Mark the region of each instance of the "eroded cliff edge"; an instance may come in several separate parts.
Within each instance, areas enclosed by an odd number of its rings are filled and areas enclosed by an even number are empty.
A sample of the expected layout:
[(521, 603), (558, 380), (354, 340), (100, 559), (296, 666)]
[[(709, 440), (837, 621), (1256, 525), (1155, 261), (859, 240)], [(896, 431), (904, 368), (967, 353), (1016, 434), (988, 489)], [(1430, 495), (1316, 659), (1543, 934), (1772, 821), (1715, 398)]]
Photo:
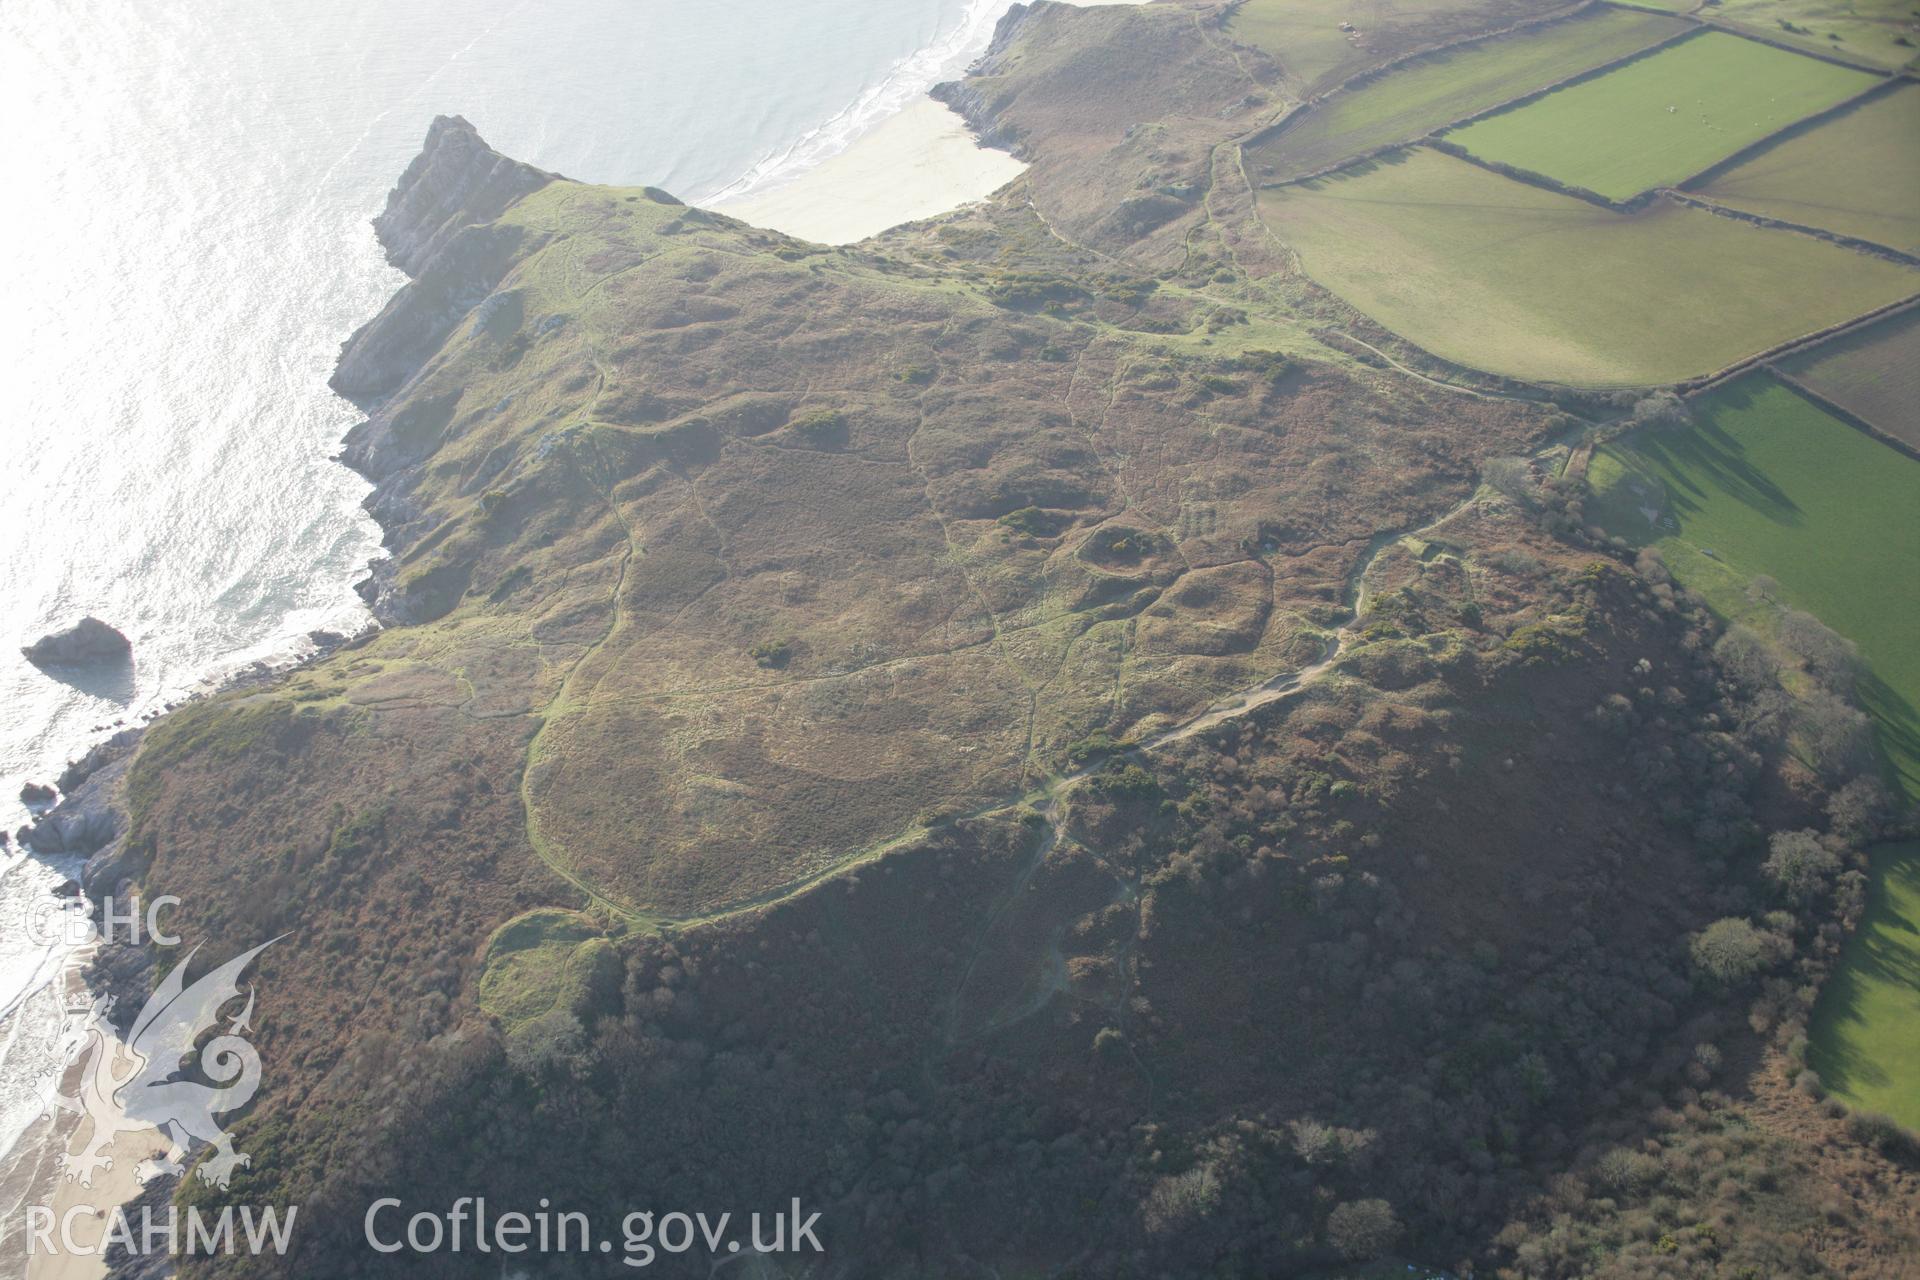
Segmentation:
[[(496, 286), (521, 247), (516, 234), (488, 225), (516, 201), (559, 176), (502, 155), (486, 144), (463, 116), (439, 116), (432, 123), (422, 150), (402, 175), (372, 225), (389, 262), (413, 279), (376, 316), (356, 331), (344, 345), (330, 385), (343, 396), (360, 401), (390, 393), (418, 368), (458, 322)], [(368, 453), (353, 460), (362, 469), (383, 467), (383, 460)]]

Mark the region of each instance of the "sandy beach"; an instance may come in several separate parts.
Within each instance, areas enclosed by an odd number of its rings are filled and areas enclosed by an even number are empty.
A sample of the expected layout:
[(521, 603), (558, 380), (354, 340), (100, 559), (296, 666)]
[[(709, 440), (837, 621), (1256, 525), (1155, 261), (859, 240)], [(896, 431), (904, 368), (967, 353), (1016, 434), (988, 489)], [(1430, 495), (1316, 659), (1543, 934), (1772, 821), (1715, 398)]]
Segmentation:
[[(105, 1258), (93, 1253), (106, 1229), (110, 1212), (139, 1196), (142, 1186), (137, 1174), (141, 1164), (167, 1149), (162, 1135), (155, 1129), (120, 1134), (110, 1148), (112, 1167), (96, 1171), (91, 1187), (63, 1179), (61, 1165), (64, 1154), (81, 1150), (91, 1136), (91, 1121), (57, 1112), (53, 1118), (41, 1120), (14, 1148), (10, 1163), (0, 1168), (0, 1205), (8, 1206), (8, 1220), (0, 1226), (0, 1272), (33, 1280), (98, 1280), (106, 1274)], [(55, 1252), (28, 1249), (26, 1206), (47, 1206), (53, 1210)], [(67, 994), (76, 1001), (88, 995), (82, 972), (92, 951), (84, 949), (76, 954), (65, 976)], [(71, 1221), (70, 1238), (84, 1252), (61, 1253), (59, 1224), (75, 1209), (84, 1210)], [(70, 1094), (79, 1092), (79, 1065), (70, 1069), (61, 1086)]]
[(1023, 172), (1025, 165), (1006, 152), (979, 146), (960, 116), (929, 96), (916, 101), (854, 141), (845, 151), (781, 184), (712, 206), (718, 211), (801, 238), (829, 244), (852, 243), (904, 222), (937, 215), (988, 195)]
[[(982, 147), (959, 115), (931, 97), (921, 97), (854, 140), (844, 151), (786, 180), (713, 203), (708, 207), (746, 221), (820, 243), (847, 245), (903, 223), (937, 215), (989, 196), (1024, 171), (1025, 164), (1004, 151)], [(1083, 6), (1134, 3), (1140, 0), (1063, 0)]]

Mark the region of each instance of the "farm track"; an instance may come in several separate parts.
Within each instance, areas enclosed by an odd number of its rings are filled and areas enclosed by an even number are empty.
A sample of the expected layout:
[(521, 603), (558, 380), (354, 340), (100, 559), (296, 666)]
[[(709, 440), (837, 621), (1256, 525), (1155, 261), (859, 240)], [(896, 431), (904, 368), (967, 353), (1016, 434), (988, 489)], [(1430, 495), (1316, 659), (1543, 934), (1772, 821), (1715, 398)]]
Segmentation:
[[(1023, 805), (1044, 805), (1047, 829), (1042, 852), (1058, 840), (1058, 802), (1066, 791), (1111, 769), (1303, 693), (1333, 672), (1357, 631), (1363, 614), (1365, 578), (1381, 551), (1408, 536), (1415, 536), (1454, 517), (1475, 499), (1472, 493), (1435, 519), (1413, 529), (1384, 532), (1373, 539), (1350, 576), (1347, 593), (1351, 618), (1328, 634), (1321, 658), (1299, 669), (1276, 674), (1220, 700), (1131, 749), (1107, 756), (1032, 788), (991, 801), (949, 822), (1006, 813)], [(521, 783), (530, 841), (541, 861), (599, 907), (630, 923), (653, 929), (688, 928), (717, 922), (792, 898), (927, 834), (927, 829), (913, 828), (839, 859), (818, 871), (696, 915), (675, 917), (625, 907), (566, 865), (539, 841), (526, 772)], [(1223, 148), (1233, 156), (1251, 197), (1256, 189), (1245, 169), (1244, 148), (1281, 132), (1333, 94), (1352, 91), (1408, 63), (1453, 48), (1501, 38), (1567, 19), (1597, 6), (1591, 0), (1505, 27), (1415, 49), (1360, 73), (1310, 99), (1284, 105), (1277, 114), (1217, 144), (1202, 197), (1200, 225), (1217, 225), (1210, 203), (1216, 183), (1215, 168)], [(1645, 47), (1430, 131), (1420, 138), (1379, 149), (1374, 154), (1412, 145), (1465, 123), (1509, 109), (1719, 27), (1694, 15), (1682, 15), (1696, 25)], [(1443, 390), (1484, 399), (1513, 399), (1537, 404), (1542, 397), (1482, 390), (1444, 380), (1410, 367), (1373, 344), (1346, 332), (1339, 336), (1371, 353), (1395, 372)], [(1698, 390), (1919, 301), (1913, 298), (1749, 359), (1714, 375)], [(574, 676), (620, 628), (619, 598), (635, 548), (631, 530), (613, 596), (613, 618), (605, 635), (584, 653), (563, 682), (553, 705), (563, 703)], [(1036, 203), (1029, 188), (1025, 203), (1049, 235), (1068, 246), (1116, 266), (1121, 260), (1066, 236)], [(1327, 176), (1371, 157), (1353, 157), (1291, 183)], [(1265, 224), (1254, 202), (1252, 218), (1270, 240), (1291, 251)], [(529, 766), (546, 726), (529, 746)]]
[[(1048, 814), (1047, 828), (1057, 840), (1056, 804), (1070, 788), (1161, 749), (1300, 694), (1330, 674), (1358, 631), (1364, 614), (1366, 576), (1381, 552), (1407, 537), (1421, 535), (1460, 514), (1476, 500), (1477, 488), (1437, 517), (1415, 527), (1376, 533), (1349, 575), (1344, 595), (1352, 617), (1328, 634), (1322, 657), (1308, 666), (1274, 675), (1232, 694), (1132, 748), (1104, 756), (1034, 787), (995, 799), (946, 820), (941, 825), (1005, 814), (1026, 805)], [(796, 879), (693, 916), (674, 916), (627, 907), (564, 864), (535, 837), (526, 775), (523, 771), (521, 789), (528, 819), (530, 842), (541, 861), (599, 908), (630, 925), (653, 930), (687, 929), (715, 923), (785, 901), (928, 835), (934, 828), (910, 828)], [(604, 638), (575, 665), (575, 672), (619, 628), (618, 604), (615, 619)], [(1544, 443), (1543, 452), (1566, 442), (1562, 437)]]

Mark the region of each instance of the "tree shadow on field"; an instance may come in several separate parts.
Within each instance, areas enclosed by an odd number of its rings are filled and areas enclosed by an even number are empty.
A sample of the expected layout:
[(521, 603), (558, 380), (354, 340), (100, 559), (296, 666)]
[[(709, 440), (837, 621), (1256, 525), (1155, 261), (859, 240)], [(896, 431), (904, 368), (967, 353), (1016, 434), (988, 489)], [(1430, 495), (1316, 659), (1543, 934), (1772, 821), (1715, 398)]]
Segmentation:
[[(1634, 442), (1635, 449), (1659, 470), (1675, 512), (1682, 515), (1699, 514), (1711, 504), (1711, 489), (1715, 488), (1777, 523), (1794, 527), (1805, 523), (1801, 508), (1763, 471), (1751, 463), (1740, 440), (1710, 417), (1702, 417), (1690, 428), (1677, 431), (1651, 431), (1642, 433)], [(1722, 401), (1735, 410), (1751, 407), (1755, 396), (1749, 388), (1739, 387), (1722, 394)]]
[[(1867, 988), (1875, 983), (1920, 990), (1920, 920), (1902, 909), (1892, 893), (1894, 882), (1920, 880), (1920, 843), (1909, 842), (1881, 847), (1874, 856), (1876, 872), (1868, 907), (1842, 961), (1822, 991), (1810, 1025), (1810, 1063), (1829, 1089), (1855, 1097), (1896, 1084), (1886, 1069), (1887, 1055), (1871, 1059), (1859, 1046), (1879, 1043), (1868, 1020)], [(1911, 1125), (1912, 1114), (1897, 1118)]]
[(1858, 704), (1875, 722), (1887, 769), (1893, 775), (1896, 787), (1910, 797), (1920, 797), (1920, 711), (1900, 692), (1868, 667), (1860, 673), (1856, 689)]

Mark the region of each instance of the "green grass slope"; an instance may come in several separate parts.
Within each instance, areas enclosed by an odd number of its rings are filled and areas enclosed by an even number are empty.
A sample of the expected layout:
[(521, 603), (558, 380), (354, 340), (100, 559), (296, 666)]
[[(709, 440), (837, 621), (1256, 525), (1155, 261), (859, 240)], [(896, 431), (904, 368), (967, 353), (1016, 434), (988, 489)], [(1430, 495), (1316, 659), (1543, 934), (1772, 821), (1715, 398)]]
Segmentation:
[(1432, 149), (1418, 148), (1316, 181), (1259, 193), (1260, 213), (1272, 231), (1297, 250), (1308, 273), (1386, 327), (1442, 357), (1473, 367), (1522, 378), (1583, 385), (1647, 385), (1694, 377), (1902, 297), (1920, 286), (1920, 272), (1791, 232), (1767, 230), (1661, 201), (1632, 217), (1501, 176)]
[(1601, 76), (1475, 123), (1448, 137), (1482, 159), (1537, 173), (1618, 200), (1687, 178), (1797, 120), (1834, 105), (1874, 84), (1872, 75), (1716, 31), (1670, 47)]
[(1817, 227), (1913, 253), (1920, 253), (1920, 86), (1908, 85), (1777, 143), (1696, 188), (1699, 194), (1720, 204), (1782, 220)]
[(1248, 166), (1256, 182), (1279, 182), (1327, 168), (1345, 158), (1388, 145), (1418, 138), (1440, 127), (1636, 51), (1687, 28), (1680, 20), (1652, 13), (1600, 7), (1561, 22), (1424, 56), (1314, 107), (1294, 124), (1248, 150)]
[(1589, 478), (1598, 496), (1593, 514), (1608, 531), (1659, 546), (1675, 573), (1729, 617), (1746, 612), (1745, 583), (1757, 574), (1775, 578), (1782, 602), (1809, 611), (1854, 641), (1884, 690), (1875, 707), (1891, 757), (1908, 793), (1920, 800), (1920, 652), (1912, 639), (1920, 633), (1920, 545), (1920, 465), (1840, 421), (1770, 377), (1756, 374), (1696, 401), (1697, 426), (1682, 432), (1650, 431), (1597, 452)]
[[(1730, 618), (1755, 612), (1744, 588), (1757, 574), (1773, 577), (1780, 602), (1811, 612), (1857, 643), (1868, 666), (1863, 702), (1876, 721), (1894, 773), (1909, 798), (1920, 800), (1920, 628), (1920, 522), (1920, 465), (1836, 419), (1774, 379), (1752, 376), (1696, 402), (1696, 425), (1683, 431), (1650, 431), (1596, 453), (1588, 478), (1596, 496), (1588, 514), (1609, 530), (1661, 550), (1675, 576)], [(1855, 1105), (1892, 1114), (1910, 1126), (1920, 1126), (1920, 1053), (1914, 1050), (1920, 1019), (1920, 936), (1913, 924), (1920, 899), (1920, 851), (1910, 845), (1883, 852), (1877, 867), (1875, 905), (1823, 1000), (1814, 1027), (1813, 1063), (1833, 1091)]]
[(1920, 1000), (1920, 843), (1909, 842), (1881, 848), (1877, 857), (1870, 905), (1838, 968), (1822, 994), (1809, 1031), (1809, 1063), (1829, 1088), (1857, 1107), (1890, 1115), (1911, 1129), (1920, 1124)]

